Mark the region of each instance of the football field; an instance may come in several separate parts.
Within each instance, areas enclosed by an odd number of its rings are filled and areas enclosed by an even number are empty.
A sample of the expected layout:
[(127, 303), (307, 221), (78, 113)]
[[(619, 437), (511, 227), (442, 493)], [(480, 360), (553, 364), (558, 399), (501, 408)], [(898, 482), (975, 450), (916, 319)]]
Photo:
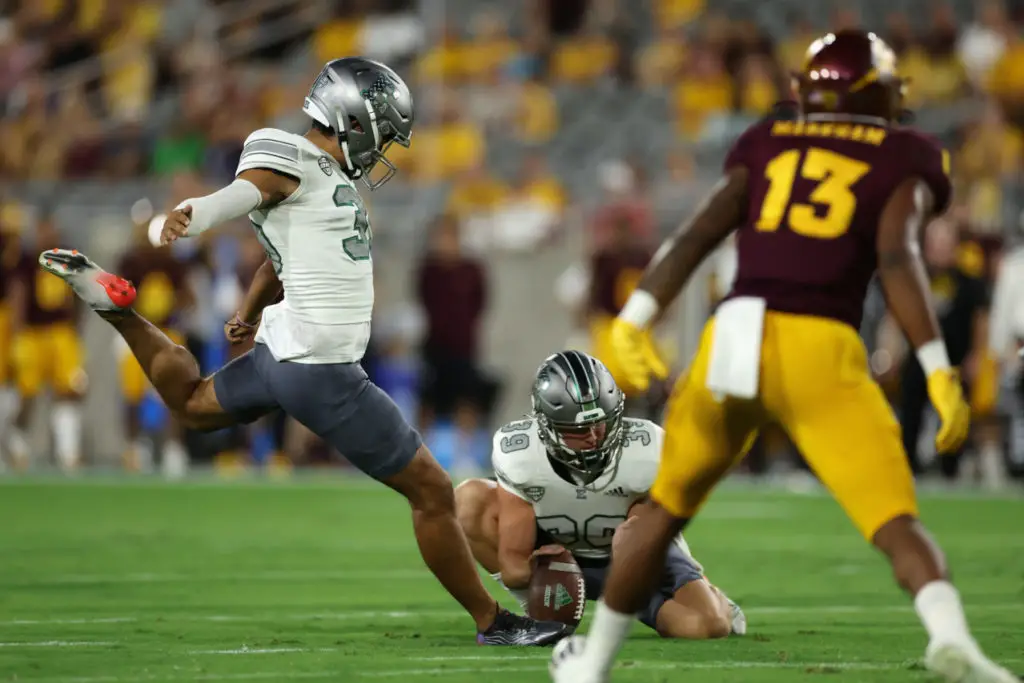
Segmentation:
[[(60, 683), (131, 683), (151, 681), (356, 681), (369, 680), (519, 683), (546, 681), (547, 650), (485, 648), (475, 645), (473, 626), (431, 578), (418, 557), (404, 500), (370, 482), (319, 478), (306, 481), (222, 483), (212, 479), (174, 485), (148, 480), (0, 480), (0, 681)], [(718, 493), (687, 536), (710, 578), (747, 609), (750, 635), (707, 643), (662, 641), (641, 626), (635, 630), (612, 680), (618, 683), (677, 681), (767, 683), (798, 680), (877, 683), (929, 680), (918, 662), (926, 643), (910, 603), (894, 588), (886, 565), (856, 534), (833, 502), (819, 495), (795, 495), (734, 486)], [(1024, 671), (1024, 500), (963, 495), (926, 496), (923, 515), (947, 550), (979, 642), (1013, 670)]]

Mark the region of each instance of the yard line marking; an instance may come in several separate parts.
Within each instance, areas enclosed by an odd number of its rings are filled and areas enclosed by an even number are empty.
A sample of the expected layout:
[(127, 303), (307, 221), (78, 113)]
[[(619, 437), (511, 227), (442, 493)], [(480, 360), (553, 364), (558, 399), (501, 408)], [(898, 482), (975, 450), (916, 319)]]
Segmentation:
[(110, 617), (108, 618), (66, 618), (46, 619), (42, 620), (36, 619), (16, 619), (4, 621), (0, 621), (0, 626), (7, 625), (15, 626), (56, 625), (78, 625), (101, 624), (130, 623), (138, 621), (137, 617)]
[[(338, 621), (390, 619), (451, 618), (462, 616), (463, 612), (452, 610), (426, 610), (370, 611), (361, 610), (309, 613), (204, 614), (189, 613), (179, 614), (154, 613), (150, 615), (89, 618), (85, 617), (71, 617), (48, 619), (21, 619), (0, 620), (0, 628), (7, 626), (39, 626), (137, 623), (150, 621), (175, 622), (232, 622), (249, 623), (261, 621), (313, 621), (317, 620)], [(831, 614), (914, 613), (913, 605), (868, 606), (864, 605), (810, 605), (806, 606), (765, 606), (743, 607), (748, 615)], [(1001, 602), (990, 604), (967, 604), (968, 612), (987, 613), (1024, 611), (1024, 603), (1013, 603)]]
[(0, 648), (47, 647), (61, 648), (66, 647), (107, 647), (116, 645), (116, 642), (102, 641), (34, 641), (30, 642), (0, 642)]
[(433, 575), (425, 568), (420, 569), (360, 571), (331, 570), (290, 570), (200, 575), (181, 573), (78, 574), (46, 576), (0, 582), (0, 587), (13, 588), (26, 588), (59, 585), (63, 586), (115, 584), (193, 583), (216, 582), (279, 582), (357, 580), (388, 580), (407, 581), (433, 579)]
[(192, 655), (239, 655), (291, 653), (319, 651), (337, 651), (337, 648), (330, 648), (320, 649), (297, 647), (265, 648), (250, 648), (243, 645), (241, 648), (231, 649), (195, 650), (188, 651), (187, 654)]
[[(615, 669), (619, 670), (684, 671), (688, 670), (771, 669), (806, 669), (868, 671), (903, 670), (915, 664), (913, 660), (894, 662), (820, 662), (734, 661), (676, 662), (625, 660)], [(438, 667), (413, 669), (397, 669), (374, 671), (342, 672), (347, 676), (357, 678), (387, 678), (407, 676), (445, 676), (456, 674), (507, 673), (542, 671), (547, 669), (546, 665), (517, 665), (513, 666)], [(265, 671), (233, 674), (197, 673), (188, 676), (190, 680), (201, 681), (257, 680), (270, 679), (287, 680), (328, 678), (337, 680), (342, 671), (334, 669), (327, 671), (296, 672), (292, 671), (272, 672)], [(126, 676), (104, 676), (37, 678), (32, 679), (33, 683), (134, 683), (138, 681), (161, 681), (180, 680), (184, 672), (176, 671), (164, 675), (154, 674)], [(1003, 664), (1016, 665), (1024, 660), (1003, 660)], [(500, 663), (503, 659), (495, 658), (495, 663)]]

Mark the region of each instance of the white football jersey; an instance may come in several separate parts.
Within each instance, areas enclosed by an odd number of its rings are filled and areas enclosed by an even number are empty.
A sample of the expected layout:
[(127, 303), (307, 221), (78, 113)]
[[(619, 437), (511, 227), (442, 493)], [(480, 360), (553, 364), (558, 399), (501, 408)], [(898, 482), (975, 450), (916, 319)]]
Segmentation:
[(528, 417), (506, 425), (496, 432), (493, 441), (492, 462), (499, 486), (533, 505), (539, 528), (550, 534), (555, 541), (579, 557), (602, 558), (610, 556), (613, 531), (626, 520), (629, 509), (647, 494), (653, 483), (657, 472), (664, 435), (661, 427), (647, 420), (625, 418), (623, 426), (628, 436), (618, 468), (605, 473), (589, 487), (576, 486), (556, 473), (539, 438), (537, 421)]
[(245, 142), (237, 172), (258, 168), (270, 169), (298, 178), (299, 186), (291, 196), (272, 208), (250, 212), (249, 218), (284, 287), (284, 301), (265, 309), (255, 341), (265, 343), (276, 359), (310, 363), (356, 362), (362, 358), (369, 338), (374, 296), (371, 250), (372, 234), (365, 206), (355, 187), (334, 158), (302, 136), (267, 127), (253, 132)]

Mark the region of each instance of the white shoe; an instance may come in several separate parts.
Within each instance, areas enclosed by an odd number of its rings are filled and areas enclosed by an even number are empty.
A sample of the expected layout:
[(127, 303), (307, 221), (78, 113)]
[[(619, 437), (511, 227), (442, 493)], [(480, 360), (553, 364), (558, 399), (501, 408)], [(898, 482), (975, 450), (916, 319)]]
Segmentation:
[(166, 479), (173, 480), (179, 480), (186, 476), (188, 469), (188, 454), (181, 443), (172, 440), (165, 443), (162, 451), (161, 468), (161, 472)]
[(608, 683), (608, 676), (594, 673), (588, 670), (584, 656), (585, 640), (583, 636), (571, 636), (562, 640), (555, 645), (549, 669), (549, 673), (554, 683)]
[(136, 297), (136, 290), (133, 284), (129, 281), (103, 270), (82, 253), (73, 250), (51, 249), (40, 254), (38, 261), (41, 267), (48, 272), (62, 278), (84, 302), (95, 311), (122, 312), (130, 308)]
[(7, 442), (8, 449), (9, 463), (12, 469), (16, 471), (22, 471), (28, 469), (30, 462), (30, 448), (27, 440), (23, 433), (17, 429), (12, 429)]
[(740, 606), (726, 596), (728, 602), (730, 607), (731, 633), (735, 635), (745, 635), (747, 631), (747, 621), (744, 613)]
[(1020, 683), (1020, 678), (988, 659), (974, 643), (965, 644), (946, 642), (933, 642), (927, 648), (924, 661), (927, 669), (941, 677), (949, 683)]

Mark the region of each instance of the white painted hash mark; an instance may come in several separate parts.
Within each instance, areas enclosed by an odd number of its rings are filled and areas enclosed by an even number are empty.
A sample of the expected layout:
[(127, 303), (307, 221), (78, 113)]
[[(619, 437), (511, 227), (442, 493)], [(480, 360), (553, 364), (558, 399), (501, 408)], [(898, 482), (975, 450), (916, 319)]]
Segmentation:
[(57, 648), (80, 647), (110, 647), (118, 643), (107, 641), (66, 641), (52, 640), (50, 641), (5, 642), (0, 642), (0, 648)]

